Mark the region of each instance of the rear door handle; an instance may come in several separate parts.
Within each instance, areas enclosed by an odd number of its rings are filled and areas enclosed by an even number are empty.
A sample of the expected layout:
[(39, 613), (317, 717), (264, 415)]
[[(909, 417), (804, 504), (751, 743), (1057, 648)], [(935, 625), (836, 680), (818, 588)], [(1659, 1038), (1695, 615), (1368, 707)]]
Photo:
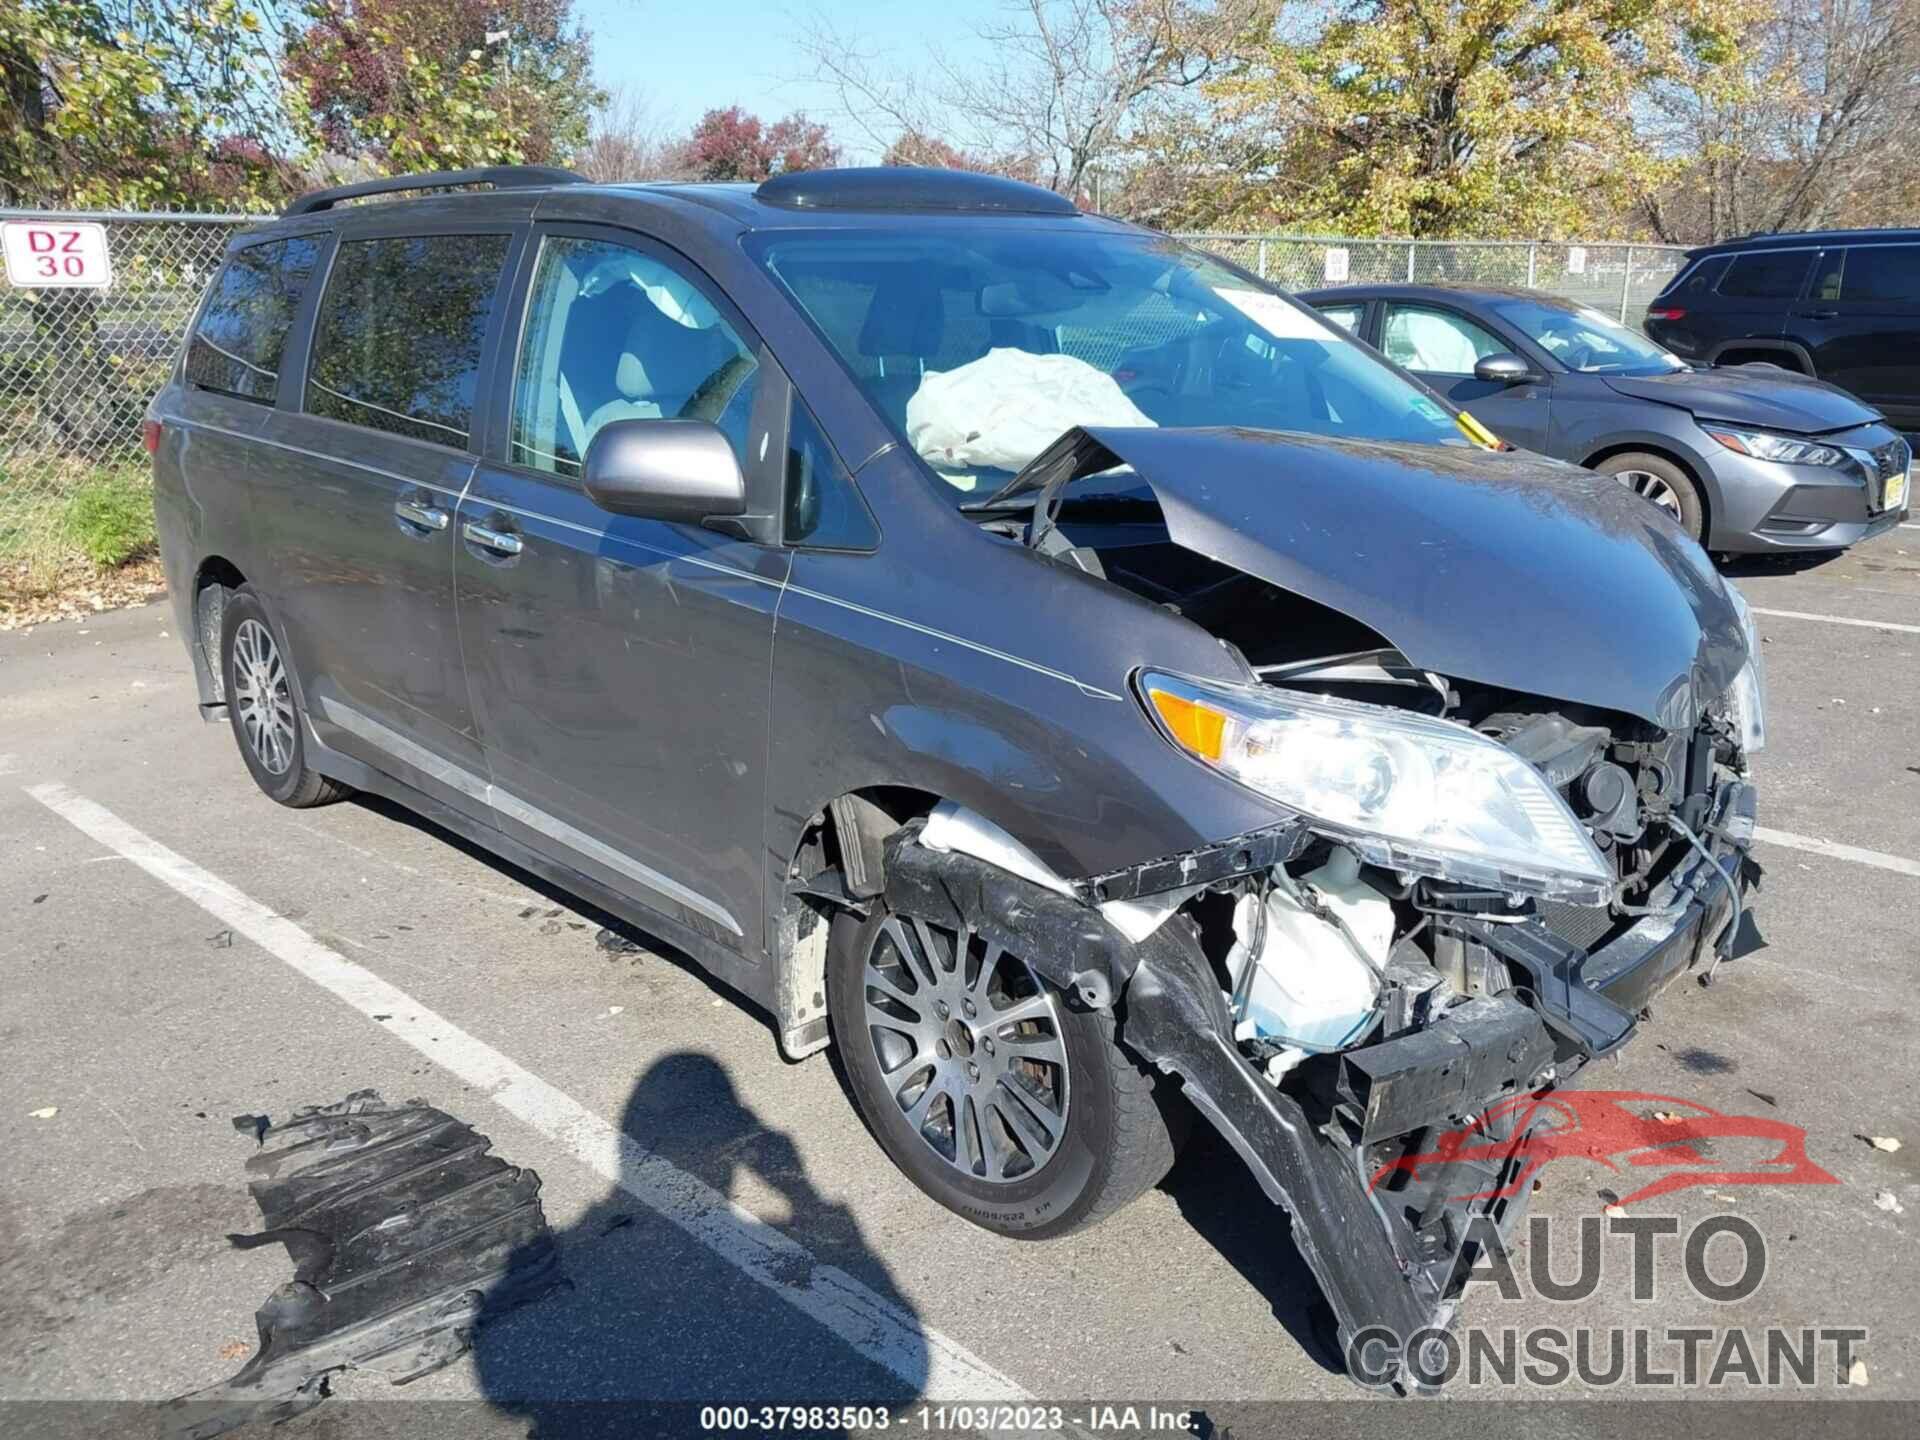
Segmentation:
[(472, 521), (463, 523), (462, 533), (466, 540), (482, 548), (502, 556), (517, 556), (523, 551), (523, 543), (517, 535), (488, 527)]
[(438, 507), (403, 498), (394, 503), (394, 513), (405, 522), (432, 531), (444, 531), (450, 523), (449, 513)]

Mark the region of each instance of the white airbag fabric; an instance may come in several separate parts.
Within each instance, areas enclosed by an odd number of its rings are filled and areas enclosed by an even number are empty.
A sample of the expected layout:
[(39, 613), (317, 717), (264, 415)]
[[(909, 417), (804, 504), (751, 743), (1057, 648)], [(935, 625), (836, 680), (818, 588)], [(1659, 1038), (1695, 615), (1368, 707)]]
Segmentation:
[(1014, 348), (996, 348), (983, 357), (946, 372), (928, 372), (906, 406), (906, 435), (918, 454), (939, 470), (956, 471), (983, 469), (1019, 471), (1065, 431), (1076, 426), (1152, 427), (1155, 423), (1130, 401), (1113, 378), (1084, 361), (1066, 354), (1033, 354)]

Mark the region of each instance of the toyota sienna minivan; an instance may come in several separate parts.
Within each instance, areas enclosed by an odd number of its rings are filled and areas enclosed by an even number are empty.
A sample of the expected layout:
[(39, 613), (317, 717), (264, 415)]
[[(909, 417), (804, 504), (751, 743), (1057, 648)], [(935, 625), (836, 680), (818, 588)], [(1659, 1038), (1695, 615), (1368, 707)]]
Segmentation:
[[(1745, 605), (1669, 516), (1605, 477), (1491, 447), (1479, 427), (1314, 313), (1237, 268), (1011, 180), (918, 169), (786, 174), (757, 186), (593, 185), (558, 171), (513, 168), (375, 181), (311, 195), (232, 244), (146, 427), (169, 585), (207, 716), (227, 721), (253, 779), (284, 806), (383, 795), (665, 940), (770, 1013), (789, 1058), (835, 1046), (875, 1142), (933, 1200), (998, 1234), (1048, 1239), (1105, 1218), (1160, 1179), (1193, 1112), (1220, 1129), (1291, 1225), (1345, 1343), (1449, 1323), (1471, 1258), (1518, 1219), (1532, 1096), (1628, 1041), (1650, 996), (1689, 968), (1708, 976), (1741, 928), (1755, 810), (1746, 767), (1764, 739), (1761, 660)], [(1423, 1166), (1439, 1135), (1469, 1124), (1506, 1159)]]

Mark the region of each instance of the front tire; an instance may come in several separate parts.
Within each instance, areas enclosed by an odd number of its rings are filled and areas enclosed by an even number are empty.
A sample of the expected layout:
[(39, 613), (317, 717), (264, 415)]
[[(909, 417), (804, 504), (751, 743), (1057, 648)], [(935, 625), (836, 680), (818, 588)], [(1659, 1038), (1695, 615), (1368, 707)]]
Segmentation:
[(1026, 1239), (1052, 1238), (1094, 1225), (1156, 1184), (1172, 1165), (1176, 1146), (1169, 1124), (1185, 1102), (1118, 1048), (1111, 1015), (1075, 1008), (1019, 958), (969, 931), (962, 933), (897, 914), (879, 900), (867, 920), (843, 913), (832, 924), (827, 967), (828, 999), (835, 1040), (858, 1109), (887, 1155), (923, 1192), (957, 1214), (1001, 1235)]
[(291, 808), (308, 808), (339, 801), (352, 791), (306, 766), (304, 752), (305, 725), (279, 635), (251, 587), (244, 585), (231, 594), (223, 610), (221, 634), (221, 665), (230, 725), (242, 757), (259, 788), (276, 802)]
[(1696, 542), (1704, 543), (1705, 525), (1705, 504), (1698, 485), (1681, 467), (1665, 457), (1648, 453), (1627, 453), (1611, 457), (1599, 467), (1600, 473), (1614, 478), (1631, 490), (1668, 512)]

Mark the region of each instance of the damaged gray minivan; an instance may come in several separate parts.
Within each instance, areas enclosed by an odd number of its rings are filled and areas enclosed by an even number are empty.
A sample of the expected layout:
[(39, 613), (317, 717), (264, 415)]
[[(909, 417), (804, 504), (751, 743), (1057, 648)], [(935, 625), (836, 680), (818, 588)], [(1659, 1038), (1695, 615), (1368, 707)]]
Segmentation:
[(1707, 975), (1740, 929), (1755, 812), (1746, 766), (1764, 738), (1760, 655), (1744, 604), (1666, 514), (1601, 476), (1486, 447), (1484, 432), (1336, 328), (1240, 270), (1013, 181), (916, 169), (791, 174), (754, 186), (590, 185), (559, 171), (508, 169), (403, 178), (316, 193), (233, 244), (148, 422), (163, 554), (206, 714), (226, 719), (259, 786), (288, 806), (382, 794), (664, 938), (768, 1011), (791, 1058), (834, 1044), (875, 1140), (930, 1197), (999, 1234), (1051, 1238), (1107, 1216), (1161, 1178), (1192, 1109), (1218, 1127), (1292, 1225), (1345, 1339), (1447, 1323), (1477, 1247), (1518, 1219), (1499, 1161), (1398, 1165), (1508, 1099), (1556, 1086), (1629, 1040), (1648, 997), (1691, 966)]

